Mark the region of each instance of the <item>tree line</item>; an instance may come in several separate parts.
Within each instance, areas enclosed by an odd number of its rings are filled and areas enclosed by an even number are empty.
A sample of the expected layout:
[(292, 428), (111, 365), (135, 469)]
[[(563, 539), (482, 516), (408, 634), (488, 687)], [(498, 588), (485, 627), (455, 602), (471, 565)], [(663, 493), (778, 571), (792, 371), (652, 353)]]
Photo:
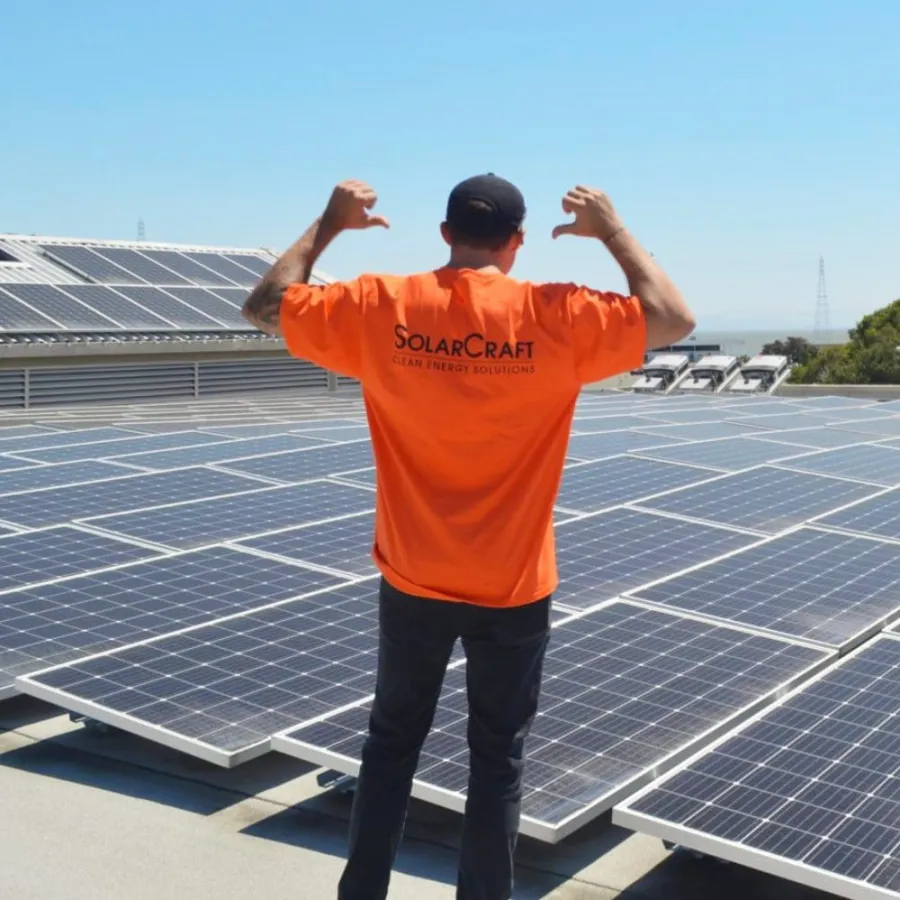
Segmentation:
[(804, 384), (900, 384), (900, 299), (865, 316), (848, 332), (848, 343), (832, 346), (818, 346), (801, 337), (789, 337), (763, 346), (762, 353), (786, 356), (793, 367), (789, 382)]

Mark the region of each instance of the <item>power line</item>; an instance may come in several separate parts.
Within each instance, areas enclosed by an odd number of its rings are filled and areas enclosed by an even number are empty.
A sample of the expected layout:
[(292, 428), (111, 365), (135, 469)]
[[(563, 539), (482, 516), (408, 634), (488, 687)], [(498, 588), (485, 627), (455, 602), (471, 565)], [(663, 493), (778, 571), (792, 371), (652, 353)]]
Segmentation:
[(815, 336), (817, 343), (821, 344), (826, 342), (829, 338), (830, 324), (829, 304), (827, 292), (825, 276), (824, 259), (820, 256), (819, 263), (818, 283), (815, 314)]

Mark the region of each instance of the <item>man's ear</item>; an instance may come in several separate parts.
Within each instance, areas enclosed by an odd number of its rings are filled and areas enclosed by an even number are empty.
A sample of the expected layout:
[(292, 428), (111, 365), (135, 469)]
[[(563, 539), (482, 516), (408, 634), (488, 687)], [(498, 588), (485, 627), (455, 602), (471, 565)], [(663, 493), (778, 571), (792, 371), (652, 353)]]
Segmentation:
[(448, 246), (452, 246), (452, 242), (448, 226), (446, 222), (442, 222), (440, 226), (440, 232), (443, 239)]

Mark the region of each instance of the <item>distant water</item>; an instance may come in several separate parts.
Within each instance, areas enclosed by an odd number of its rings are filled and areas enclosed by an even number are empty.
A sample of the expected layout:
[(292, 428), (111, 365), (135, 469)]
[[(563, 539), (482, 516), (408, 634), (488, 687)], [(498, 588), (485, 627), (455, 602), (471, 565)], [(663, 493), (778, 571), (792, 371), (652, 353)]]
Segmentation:
[(731, 331), (709, 331), (699, 330), (688, 340), (679, 343), (714, 344), (720, 345), (722, 352), (733, 356), (752, 355), (759, 353), (765, 344), (778, 340), (783, 340), (789, 336), (805, 338), (812, 343), (842, 344), (848, 341), (848, 329), (833, 329), (824, 333), (824, 337), (812, 331), (788, 328), (786, 329)]

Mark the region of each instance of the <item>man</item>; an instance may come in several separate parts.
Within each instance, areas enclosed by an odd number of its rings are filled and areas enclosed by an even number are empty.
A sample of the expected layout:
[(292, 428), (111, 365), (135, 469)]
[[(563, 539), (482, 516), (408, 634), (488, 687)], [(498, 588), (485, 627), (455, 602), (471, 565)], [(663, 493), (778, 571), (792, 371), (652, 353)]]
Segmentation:
[(571, 284), (531, 284), (508, 277), (524, 238), (525, 203), (519, 189), (492, 174), (464, 180), (451, 192), (441, 233), (450, 248), (450, 262), (431, 272), (405, 277), (368, 275), (322, 287), (306, 283), (321, 252), (343, 230), (390, 226), (385, 218), (371, 214), (377, 196), (367, 184), (352, 180), (336, 186), (323, 214), (275, 264), (247, 300), (243, 315), (264, 332), (283, 336), (291, 354), (361, 380), (375, 457), (378, 488), (373, 556), (382, 574), (379, 601), (379, 651), (374, 703), (351, 815), (349, 858), (338, 889), (339, 900), (384, 900), (402, 830), (419, 751), (428, 733), (453, 645), (459, 636), (467, 658), (470, 768), (458, 878), (457, 900), (507, 900), (511, 895), (522, 786), (523, 744), (535, 716), (550, 625), (550, 598), (558, 583), (551, 513), (561, 479), (575, 402), (583, 385), (641, 366), (645, 349), (673, 343), (691, 332), (695, 323), (676, 287), (626, 229), (603, 192), (579, 186), (566, 193), (561, 206), (574, 220), (555, 228), (552, 236), (575, 235), (600, 240), (619, 263), (629, 283), (629, 296), (594, 291)]

